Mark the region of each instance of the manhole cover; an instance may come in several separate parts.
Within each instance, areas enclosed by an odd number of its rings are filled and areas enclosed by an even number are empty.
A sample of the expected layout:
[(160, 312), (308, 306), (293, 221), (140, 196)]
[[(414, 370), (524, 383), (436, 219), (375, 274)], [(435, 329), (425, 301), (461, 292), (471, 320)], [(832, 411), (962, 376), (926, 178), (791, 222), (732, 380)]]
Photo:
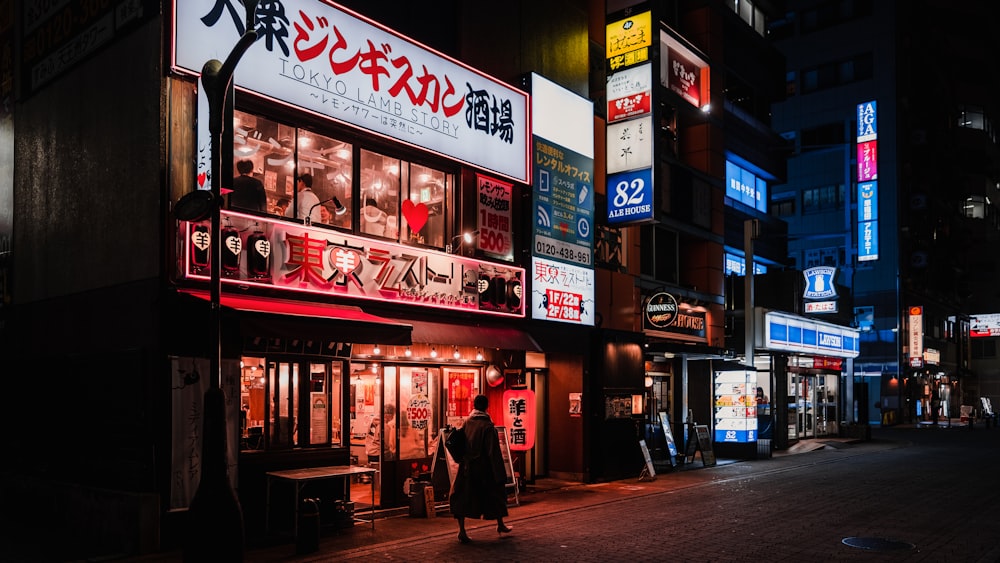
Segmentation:
[(853, 537), (843, 538), (842, 543), (848, 546), (863, 549), (877, 551), (886, 551), (909, 550), (916, 547), (912, 544), (905, 542), (880, 538)]

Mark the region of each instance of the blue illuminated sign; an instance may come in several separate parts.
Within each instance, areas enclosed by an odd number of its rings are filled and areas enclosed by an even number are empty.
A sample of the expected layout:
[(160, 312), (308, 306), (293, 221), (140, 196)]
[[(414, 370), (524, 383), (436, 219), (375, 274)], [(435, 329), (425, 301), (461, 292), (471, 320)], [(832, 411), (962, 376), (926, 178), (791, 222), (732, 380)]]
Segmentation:
[(858, 356), (860, 352), (859, 329), (841, 326), (792, 315), (768, 311), (765, 315), (765, 324), (764, 347), (773, 350), (782, 350), (800, 353), (829, 355), (834, 357), (853, 358)]
[(647, 168), (620, 173), (609, 174), (607, 178), (607, 196), (608, 218), (609, 224), (625, 224), (649, 221), (654, 218), (652, 169)]
[[(857, 252), (859, 261), (873, 261), (879, 259), (878, 234), (878, 186), (877, 181), (860, 181), (857, 185), (858, 212), (857, 217), (858, 247)], [(857, 132), (856, 139), (859, 149), (859, 178), (868, 179), (871, 175), (862, 173), (861, 151), (862, 146), (874, 145), (877, 140), (877, 114), (875, 101), (870, 101), (857, 105)], [(877, 170), (877, 154), (873, 151), (871, 161), (864, 164), (873, 170)]]
[(837, 296), (834, 282), (836, 274), (836, 268), (828, 266), (817, 267), (809, 268), (803, 271), (806, 283), (806, 287), (803, 296), (806, 299), (829, 299)]

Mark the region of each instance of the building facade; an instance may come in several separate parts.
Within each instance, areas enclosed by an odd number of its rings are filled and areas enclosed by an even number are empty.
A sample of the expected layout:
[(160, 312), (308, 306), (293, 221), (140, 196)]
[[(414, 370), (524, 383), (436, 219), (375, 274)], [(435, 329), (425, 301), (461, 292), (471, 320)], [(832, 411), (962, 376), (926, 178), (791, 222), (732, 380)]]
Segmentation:
[[(404, 506), (410, 480), (434, 479), (441, 431), (461, 423), (475, 394), (485, 393), (511, 447), (511, 482), (547, 475), (593, 482), (636, 475), (643, 465), (639, 439), (665, 453), (664, 422), (682, 448), (694, 422), (718, 429), (714, 378), (737, 357), (726, 341), (726, 253), (741, 240), (728, 225), (767, 218), (764, 193), (739, 189), (743, 203), (727, 193), (727, 170), (734, 165), (767, 183), (782, 179), (781, 140), (769, 130), (766, 107), (781, 93), (782, 60), (762, 35), (763, 21), (781, 12), (768, 3), (742, 13), (724, 2), (659, 2), (637, 5), (579, 1), (524, 3), (498, 10), (453, 4), (290, 1), (256, 14), (257, 38), (236, 67), (228, 112), (200, 78), (210, 60), (225, 61), (247, 29), (237, 2), (139, 2), (134, 9), (88, 13), (62, 42), (45, 42), (75, 4), (46, 11), (13, 10), (9, 42), (18, 46), (3, 128), (6, 170), (3, 182), (3, 356), (31, 369), (13, 382), (15, 396), (36, 397), (41, 387), (56, 392), (58, 401), (17, 401), (14, 416), (32, 428), (16, 437), (4, 490), (5, 517), (28, 536), (43, 529), (66, 537), (65, 556), (151, 552), (181, 544), (187, 512), (200, 479), (205, 390), (216, 385), (226, 391), (227, 461), (249, 539), (263, 536), (271, 524), (287, 524), (296, 504), (271, 505), (267, 472), (324, 466), (374, 468), (378, 507)], [(243, 159), (264, 188), (265, 204), (253, 210), (228, 193)], [(623, 157), (622, 135), (641, 130), (646, 162)], [(641, 67), (639, 56), (651, 62), (645, 83), (620, 75)], [(647, 34), (637, 46), (628, 32), (634, 19)], [(638, 88), (640, 108), (624, 111), (622, 103)], [(91, 43), (90, 27), (115, 21)], [(555, 106), (573, 117), (547, 123)], [(651, 191), (629, 192), (642, 177)], [(781, 253), (761, 254), (778, 264)]]
[(987, 31), (977, 28), (987, 12), (986, 2), (858, 2), (789, 2), (786, 17), (771, 24), (771, 37), (788, 59), (787, 100), (774, 106), (775, 127), (794, 147), (788, 163), (788, 183), (776, 187), (771, 196), (771, 213), (787, 221), (794, 241), (789, 243), (789, 260), (800, 267), (836, 266), (840, 282), (854, 290), (853, 325), (861, 330), (861, 353), (854, 366), (855, 407), (859, 422), (891, 424), (957, 416), (961, 405), (978, 405), (979, 380), (970, 363), (969, 314), (997, 309), (997, 292), (982, 286), (996, 267), (996, 207), (998, 148), (994, 129), (997, 75)]

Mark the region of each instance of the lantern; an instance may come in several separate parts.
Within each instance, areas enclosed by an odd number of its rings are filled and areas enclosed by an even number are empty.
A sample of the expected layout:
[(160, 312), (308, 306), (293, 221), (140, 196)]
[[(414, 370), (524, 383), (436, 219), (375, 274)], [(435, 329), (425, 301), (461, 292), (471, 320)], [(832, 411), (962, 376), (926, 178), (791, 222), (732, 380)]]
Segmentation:
[(504, 422), (511, 451), (526, 451), (531, 449), (534, 444), (536, 429), (536, 420), (535, 397), (534, 391), (529, 389), (512, 389), (504, 392), (503, 399)]

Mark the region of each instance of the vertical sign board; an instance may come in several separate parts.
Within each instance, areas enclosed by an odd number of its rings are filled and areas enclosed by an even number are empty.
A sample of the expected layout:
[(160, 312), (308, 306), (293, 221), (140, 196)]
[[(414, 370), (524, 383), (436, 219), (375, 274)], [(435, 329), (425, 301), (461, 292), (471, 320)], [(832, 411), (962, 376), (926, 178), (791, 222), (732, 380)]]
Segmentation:
[(857, 223), (858, 245), (858, 261), (872, 261), (878, 259), (878, 219), (877, 124), (876, 101), (857, 104), (857, 190), (858, 210)]
[(500, 448), (503, 459), (506, 476), (505, 487), (508, 491), (508, 494), (513, 493), (515, 497), (515, 502), (519, 504), (518, 495), (518, 486), (514, 476), (513, 461), (511, 455), (506, 428), (503, 426), (495, 426), (500, 444)]
[(656, 474), (652, 459), (645, 440), (639, 440), (639, 445), (644, 458), (645, 465), (644, 474), (650, 478), (654, 478)]
[(659, 417), (660, 423), (664, 433), (670, 457), (671, 464), (675, 465), (675, 458), (678, 454), (678, 452), (674, 438), (672, 434), (670, 425), (667, 414), (666, 412), (660, 412)]
[(923, 355), (923, 338), (922, 315), (922, 306), (913, 306), (909, 308), (909, 345), (908, 350), (910, 359), (918, 358), (922, 359)]
[(531, 108), (535, 118), (532, 124), (533, 134), (532, 246), (531, 311), (534, 319), (593, 326), (594, 274), (594, 157), (593, 102), (535, 74), (531, 74)]
[(696, 425), (695, 429), (697, 437), (698, 446), (701, 451), (703, 464), (707, 467), (716, 465), (716, 460), (708, 427), (707, 425)]

